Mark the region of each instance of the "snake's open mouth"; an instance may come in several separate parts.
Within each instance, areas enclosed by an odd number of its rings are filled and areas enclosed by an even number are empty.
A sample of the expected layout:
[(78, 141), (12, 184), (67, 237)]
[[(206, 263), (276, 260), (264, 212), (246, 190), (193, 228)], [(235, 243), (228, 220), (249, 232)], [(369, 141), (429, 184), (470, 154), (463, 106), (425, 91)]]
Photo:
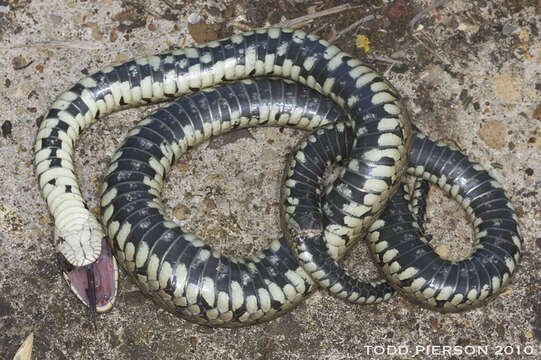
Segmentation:
[(117, 270), (117, 263), (112, 254), (111, 248), (105, 238), (102, 241), (102, 250), (98, 259), (93, 263), (87, 266), (75, 267), (70, 264), (59, 254), (59, 260), (63, 269), (63, 273), (72, 290), (90, 309), (92, 313), (109, 311), (112, 307), (116, 298), (118, 285)]

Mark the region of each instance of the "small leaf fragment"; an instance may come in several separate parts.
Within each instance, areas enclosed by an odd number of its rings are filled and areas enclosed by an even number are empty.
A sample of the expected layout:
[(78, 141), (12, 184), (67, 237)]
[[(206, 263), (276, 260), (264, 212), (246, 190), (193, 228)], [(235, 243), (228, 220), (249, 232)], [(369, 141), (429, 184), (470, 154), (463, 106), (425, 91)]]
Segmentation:
[(371, 43), (367, 37), (363, 35), (358, 35), (356, 39), (356, 44), (357, 48), (363, 48), (365, 52), (369, 52), (370, 51), (370, 47), (369, 44)]

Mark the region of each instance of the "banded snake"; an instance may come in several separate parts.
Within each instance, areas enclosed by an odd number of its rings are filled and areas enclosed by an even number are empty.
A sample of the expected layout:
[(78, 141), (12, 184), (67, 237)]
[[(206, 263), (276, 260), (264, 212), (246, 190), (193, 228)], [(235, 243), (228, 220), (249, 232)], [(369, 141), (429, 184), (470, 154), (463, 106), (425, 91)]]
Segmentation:
[[(274, 318), (300, 302), (319, 285), (350, 301), (372, 303), (389, 298), (394, 290), (384, 281), (368, 283), (352, 279), (336, 262), (371, 224), (369, 237), (374, 254), (391, 284), (417, 302), (442, 310), (452, 311), (474, 306), (497, 293), (506, 284), (519, 261), (521, 242), (513, 209), (499, 185), (479, 166), (460, 154), (419, 135), (411, 136), (410, 123), (394, 89), (382, 78), (348, 54), (312, 35), (286, 29), (264, 29), (195, 47), (183, 49), (106, 68), (82, 80), (56, 100), (42, 122), (35, 143), (35, 162), (40, 188), (55, 221), (55, 240), (64, 273), (78, 297), (95, 311), (108, 311), (116, 296), (118, 273), (100, 223), (87, 209), (74, 172), (73, 151), (79, 133), (98, 119), (123, 108), (163, 101), (228, 81), (260, 76), (280, 77), (303, 83), (317, 91), (290, 84), (298, 93), (293, 97), (278, 97), (276, 103), (252, 101), (255, 91), (242, 98), (233, 92), (234, 103), (218, 97), (215, 104), (222, 118), (200, 107), (198, 101), (210, 105), (206, 97), (235, 87), (231, 85), (185, 97), (141, 122), (114, 157), (104, 184), (102, 200), (103, 222), (117, 258), (142, 289), (168, 308), (195, 322), (220, 326), (239, 326)], [(285, 228), (291, 247), (301, 261), (295, 259), (283, 240), (273, 241), (267, 249), (252, 259), (226, 259), (161, 216), (160, 189), (170, 164), (184, 151), (211, 136), (235, 127), (256, 125), (260, 123), (308, 128), (325, 125), (303, 143), (291, 162), (291, 170), (283, 188)], [(470, 258), (457, 263), (445, 261), (434, 255), (408, 210), (402, 189), (377, 221), (389, 198), (400, 186), (412, 142), (413, 146), (408, 171), (440, 185), (461, 203), (476, 226), (477, 250)], [(315, 173), (307, 166), (345, 160), (347, 165), (336, 182), (319, 200), (317, 176), (304, 178), (306, 190), (296, 176)], [(345, 110), (345, 114), (318, 92), (331, 98)], [(334, 142), (318, 142), (332, 132)], [(137, 236), (138, 230), (152, 225), (148, 231)], [(261, 83), (237, 85), (261, 88)], [(341, 119), (346, 121), (339, 124), (324, 125)], [(412, 251), (420, 255), (412, 260)]]

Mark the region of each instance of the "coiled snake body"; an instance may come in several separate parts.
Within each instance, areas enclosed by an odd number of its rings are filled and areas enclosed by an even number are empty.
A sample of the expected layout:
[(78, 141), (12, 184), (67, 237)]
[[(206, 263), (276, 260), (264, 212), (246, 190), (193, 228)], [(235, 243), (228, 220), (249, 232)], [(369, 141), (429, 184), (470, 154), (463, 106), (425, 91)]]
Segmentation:
[[(357, 60), (315, 36), (285, 29), (267, 29), (239, 35), (199, 47), (144, 58), (107, 68), (79, 82), (56, 100), (39, 130), (35, 146), (35, 164), (41, 190), (55, 219), (55, 237), (66, 276), (81, 300), (100, 311), (109, 309), (116, 295), (116, 264), (108, 253), (100, 223), (85, 207), (73, 169), (73, 148), (80, 132), (97, 119), (122, 108), (161, 101), (227, 81), (259, 76), (276, 76), (304, 83), (315, 90), (271, 80), (233, 84), (185, 97), (148, 117), (132, 130), (120, 150), (114, 155), (102, 187), (102, 221), (117, 259), (142, 289), (170, 310), (198, 323), (223, 326), (238, 326), (271, 319), (290, 309), (316, 288), (316, 283), (343, 298), (358, 303), (375, 303), (391, 297), (393, 290), (385, 281), (364, 282), (351, 278), (336, 262), (372, 223), (370, 238), (375, 255), (391, 283), (416, 300), (436, 309), (455, 310), (471, 306), (497, 293), (508, 280), (519, 260), (520, 241), (514, 211), (499, 187), (479, 166), (441, 144), (411, 134), (410, 124), (397, 95), (388, 83)], [(284, 228), (292, 253), (284, 239), (273, 241), (268, 248), (251, 259), (225, 258), (165, 217), (160, 198), (162, 183), (174, 160), (189, 148), (214, 135), (236, 128), (264, 124), (318, 130), (302, 143), (292, 159), (282, 191)], [(462, 204), (476, 225), (478, 246), (471, 258), (457, 264), (436, 258), (409, 213), (402, 192), (380, 219), (374, 222), (401, 183), (412, 141), (414, 156), (410, 157), (409, 172), (439, 184)], [(336, 182), (321, 195), (318, 184), (326, 164), (345, 160), (345, 167)]]

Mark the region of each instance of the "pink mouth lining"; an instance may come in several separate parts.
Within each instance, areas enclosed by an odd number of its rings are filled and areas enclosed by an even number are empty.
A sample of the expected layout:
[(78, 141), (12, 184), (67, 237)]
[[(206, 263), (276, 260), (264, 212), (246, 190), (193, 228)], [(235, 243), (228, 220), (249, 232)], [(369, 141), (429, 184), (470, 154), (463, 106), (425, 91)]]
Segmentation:
[[(117, 290), (116, 265), (116, 261), (113, 256), (111, 249), (105, 238), (102, 241), (102, 250), (99, 257), (91, 268), (94, 276), (95, 287), (96, 307), (97, 312), (102, 312), (107, 311), (111, 308), (116, 296)], [(65, 272), (70, 283), (71, 288), (86, 305), (90, 306), (88, 286), (88, 265), (81, 267), (76, 267), (71, 270)]]

